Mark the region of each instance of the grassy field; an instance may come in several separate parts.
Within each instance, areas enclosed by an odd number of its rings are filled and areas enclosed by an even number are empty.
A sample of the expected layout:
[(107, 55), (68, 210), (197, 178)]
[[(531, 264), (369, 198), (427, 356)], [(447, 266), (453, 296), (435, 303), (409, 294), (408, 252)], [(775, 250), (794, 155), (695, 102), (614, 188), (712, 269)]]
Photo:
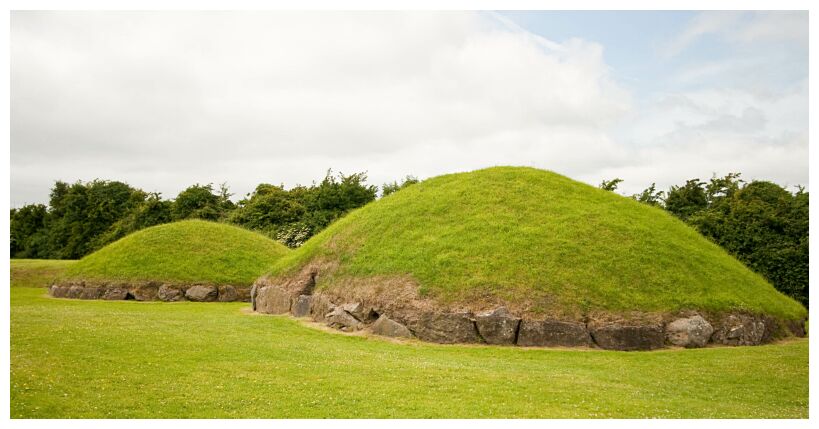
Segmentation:
[(66, 274), (70, 278), (112, 280), (148, 280), (182, 282), (202, 282), (248, 286), (262, 274), (278, 259), (290, 251), (285, 246), (261, 234), (231, 225), (197, 220), (187, 220), (148, 228), (129, 235), (85, 257), (67, 269)]
[[(330, 333), (286, 317), (247, 314), (248, 303), (86, 301), (47, 298), (44, 288), (30, 288), (13, 277), (11, 293), (11, 418), (103, 417), (339, 417), (556, 417), (729, 417), (746, 418), (773, 417), (808, 418), (808, 341), (803, 339), (768, 346), (639, 352), (528, 349), (478, 346), (444, 346), (416, 342), (398, 343), (376, 338)], [(20, 272), (12, 260), (12, 276)]]
[(272, 275), (291, 273), (313, 260), (338, 261), (337, 274), (320, 276), (318, 288), (342, 286), (350, 279), (365, 279), (370, 276), (409, 276), (418, 282), (421, 292), (445, 301), (457, 301), (465, 296), (494, 296), (511, 303), (534, 296), (544, 297), (531, 308), (544, 313), (583, 313), (594, 310), (619, 311), (671, 311), (694, 308), (713, 311), (750, 310), (792, 319), (802, 318), (807, 312), (800, 304), (776, 291), (773, 286), (687, 225), (663, 210), (543, 170), (515, 167), (498, 167), (471, 172), (438, 176), (412, 186), (352, 212), (276, 263)]
[(14, 280), (12, 286), (19, 287), (45, 287), (49, 286), (57, 279), (63, 276), (66, 269), (77, 262), (73, 260), (48, 260), (26, 259), (13, 259), (10, 266), (11, 276)]

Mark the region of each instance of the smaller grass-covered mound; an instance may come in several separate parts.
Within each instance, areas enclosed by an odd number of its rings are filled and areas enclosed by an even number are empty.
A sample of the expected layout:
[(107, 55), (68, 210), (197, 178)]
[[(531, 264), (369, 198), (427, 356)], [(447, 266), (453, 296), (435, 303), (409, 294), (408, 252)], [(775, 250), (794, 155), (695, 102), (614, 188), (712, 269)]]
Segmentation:
[(247, 287), (274, 262), (287, 253), (288, 249), (279, 243), (261, 234), (230, 225), (198, 220), (187, 220), (144, 229), (127, 236), (87, 256), (67, 269), (66, 279), (126, 281), (153, 281), (187, 283), (228, 284)]

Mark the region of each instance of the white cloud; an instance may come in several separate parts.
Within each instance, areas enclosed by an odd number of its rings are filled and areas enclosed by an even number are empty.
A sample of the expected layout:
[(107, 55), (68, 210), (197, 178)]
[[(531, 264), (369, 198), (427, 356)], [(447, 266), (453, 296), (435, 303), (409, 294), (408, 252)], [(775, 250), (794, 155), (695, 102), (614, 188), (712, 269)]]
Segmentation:
[(711, 34), (717, 35), (732, 43), (750, 44), (759, 42), (778, 41), (790, 41), (807, 44), (808, 16), (806, 11), (766, 11), (750, 12), (728, 11), (706, 11), (698, 14), (691, 20), (682, 33), (664, 46), (663, 53), (664, 57), (673, 57), (681, 52), (703, 36)]
[(618, 151), (604, 131), (630, 110), (630, 96), (610, 79), (600, 45), (576, 39), (557, 44), (497, 21), (492, 15), (465, 13), (14, 13), (12, 19), (12, 204), (44, 200), (54, 179), (118, 178), (148, 190), (160, 190), (169, 198), (191, 183), (227, 181), (241, 195), (260, 182), (306, 183), (319, 178), (329, 166), (347, 172), (369, 169), (372, 182), (379, 183), (411, 174), (426, 176), (496, 164), (535, 164), (547, 168), (586, 170), (596, 163), (579, 160), (588, 152), (599, 166), (605, 154)]
[(630, 139), (633, 143), (626, 156), (627, 161), (620, 164), (612, 164), (597, 173), (605, 178), (620, 177), (625, 180), (620, 189), (627, 194), (636, 193), (655, 181), (663, 191), (673, 184), (682, 184), (685, 179), (697, 177), (705, 180), (715, 174), (721, 176), (731, 172), (740, 172), (746, 180), (773, 180), (784, 185), (807, 185), (808, 161), (808, 138), (807, 125), (808, 99), (806, 79), (775, 95), (764, 92), (735, 89), (713, 89), (665, 94), (639, 107), (635, 119), (621, 139)]
[[(322, 177), (328, 167), (348, 173), (368, 170), (371, 183), (378, 184), (411, 174), (423, 177), (496, 165), (527, 165), (550, 169), (596, 185), (603, 178), (623, 177), (622, 191), (633, 194), (655, 181), (661, 190), (690, 178), (739, 171), (745, 176), (791, 184), (807, 184), (807, 76), (802, 76), (800, 52), (735, 52), (720, 61), (688, 63), (667, 78), (662, 95), (653, 92), (636, 99), (612, 79), (600, 44), (573, 38), (559, 43), (532, 34), (490, 13), (182, 13), (61, 13), (13, 12), (11, 40), (11, 206), (45, 201), (54, 180), (116, 179), (172, 197), (189, 184), (227, 181), (237, 196), (264, 182), (304, 185)], [(733, 41), (799, 38), (800, 29), (773, 30), (772, 23), (794, 18), (787, 14), (740, 16), (708, 13), (679, 36), (676, 49), (684, 49), (702, 35), (716, 32)], [(737, 23), (730, 34), (723, 29), (726, 20)], [(761, 62), (776, 64), (762, 72)]]

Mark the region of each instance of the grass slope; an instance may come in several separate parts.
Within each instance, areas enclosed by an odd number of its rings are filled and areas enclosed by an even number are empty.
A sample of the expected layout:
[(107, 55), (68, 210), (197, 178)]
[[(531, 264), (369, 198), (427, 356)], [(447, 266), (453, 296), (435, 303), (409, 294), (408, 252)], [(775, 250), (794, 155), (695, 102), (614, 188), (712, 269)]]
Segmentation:
[(289, 252), (283, 245), (260, 234), (230, 225), (198, 220), (188, 220), (148, 228), (129, 235), (87, 256), (68, 268), (66, 275), (71, 278), (114, 280), (147, 280), (185, 282), (206, 282), (220, 284), (249, 285), (275, 261)]
[(46, 297), (44, 289), (18, 288), (11, 289), (10, 348), (10, 417), (15, 418), (158, 418), (391, 417), (395, 418), (566, 417), (808, 418), (808, 340), (802, 339), (767, 346), (669, 350), (639, 353), (508, 348), (481, 346), (446, 346), (414, 342), (400, 345), (386, 340), (330, 333), (308, 327), (288, 317), (247, 315), (246, 304), (161, 303), (157, 302), (57, 300)]
[(13, 281), (11, 285), (14, 287), (46, 287), (52, 284), (57, 279), (63, 277), (66, 269), (78, 261), (72, 260), (52, 260), (30, 259), (12, 259), (10, 262), (10, 274)]
[(770, 284), (691, 228), (664, 211), (541, 169), (512, 167), (497, 167), (465, 173), (437, 176), (354, 211), (281, 260), (272, 268), (272, 275), (287, 274), (318, 258), (337, 261), (340, 265), (335, 276), (320, 278), (320, 289), (347, 278), (409, 275), (418, 282), (422, 293), (447, 301), (488, 294), (511, 301), (534, 296), (545, 297), (534, 312), (554, 313), (596, 310), (619, 311), (669, 311), (692, 308), (715, 311), (743, 309), (789, 318), (803, 317), (807, 312), (800, 304), (776, 291)]

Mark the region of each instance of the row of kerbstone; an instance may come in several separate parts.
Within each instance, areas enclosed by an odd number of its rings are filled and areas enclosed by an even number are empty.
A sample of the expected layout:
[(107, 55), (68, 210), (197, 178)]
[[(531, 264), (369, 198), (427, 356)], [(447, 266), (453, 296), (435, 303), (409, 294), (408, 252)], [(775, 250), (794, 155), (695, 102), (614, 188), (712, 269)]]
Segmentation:
[(173, 302), (185, 300), (199, 302), (213, 302), (250, 301), (249, 288), (236, 287), (231, 285), (208, 285), (204, 284), (182, 285), (148, 281), (149, 282), (120, 282), (105, 284), (78, 282), (72, 282), (52, 285), (49, 289), (49, 295), (58, 298), (116, 300), (157, 301)]
[(797, 336), (804, 336), (803, 322), (784, 328), (774, 318), (740, 313), (712, 317), (714, 325), (698, 313), (675, 318), (668, 323), (658, 322), (597, 321), (581, 322), (549, 319), (530, 320), (517, 317), (504, 308), (478, 314), (429, 311), (409, 308), (396, 309), (386, 312), (360, 302), (334, 303), (330, 297), (320, 293), (294, 295), (289, 291), (274, 285), (260, 286), (253, 300), (254, 310), (264, 313), (275, 314), (290, 313), (297, 317), (310, 317), (331, 327), (347, 332), (368, 329), (375, 334), (393, 337), (413, 338), (436, 343), (476, 343), (544, 347), (596, 347), (613, 350), (652, 350), (667, 346), (702, 347), (710, 343), (733, 345), (758, 345), (787, 334), (782, 328)]

